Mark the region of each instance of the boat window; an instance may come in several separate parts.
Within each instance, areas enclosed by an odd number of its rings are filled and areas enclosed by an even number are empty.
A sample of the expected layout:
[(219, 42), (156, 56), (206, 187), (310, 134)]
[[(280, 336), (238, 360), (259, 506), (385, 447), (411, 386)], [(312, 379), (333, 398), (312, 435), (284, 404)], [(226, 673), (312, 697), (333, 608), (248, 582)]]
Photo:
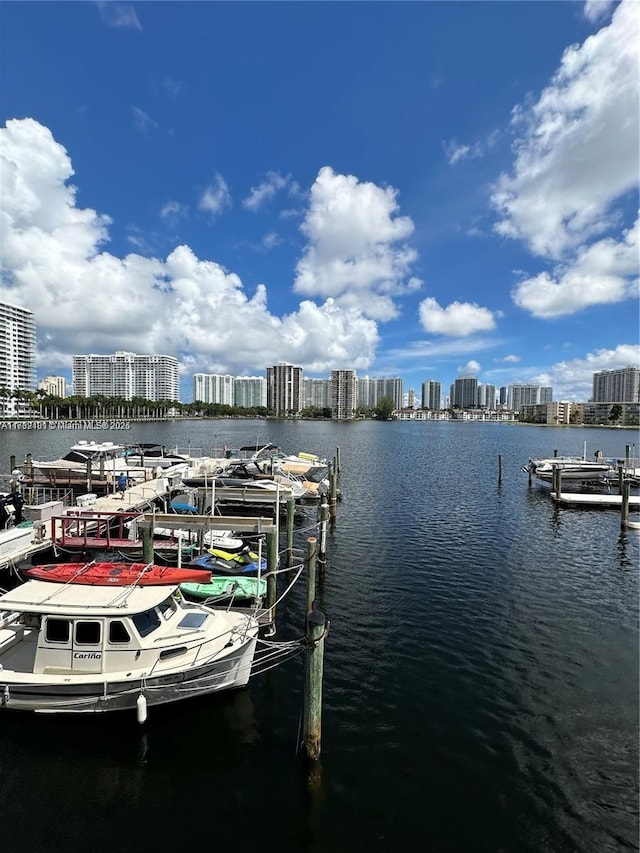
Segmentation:
[(70, 624), (68, 619), (48, 618), (46, 621), (46, 638), (47, 642), (68, 642), (70, 637)]
[(207, 618), (207, 614), (199, 613), (189, 613), (183, 617), (178, 625), (178, 628), (195, 629), (200, 628)]
[(109, 644), (129, 643), (131, 639), (128, 631), (123, 622), (119, 620), (111, 620), (109, 627)]
[(159, 609), (163, 617), (167, 620), (175, 613), (177, 609), (176, 604), (173, 598), (169, 597), (159, 605)]
[(141, 637), (144, 637), (151, 633), (159, 627), (160, 623), (160, 619), (155, 609), (152, 609), (145, 612), (133, 615), (132, 619), (137, 631)]
[(75, 643), (85, 645), (95, 645), (100, 643), (101, 639), (101, 623), (96, 621), (77, 621), (75, 624)]

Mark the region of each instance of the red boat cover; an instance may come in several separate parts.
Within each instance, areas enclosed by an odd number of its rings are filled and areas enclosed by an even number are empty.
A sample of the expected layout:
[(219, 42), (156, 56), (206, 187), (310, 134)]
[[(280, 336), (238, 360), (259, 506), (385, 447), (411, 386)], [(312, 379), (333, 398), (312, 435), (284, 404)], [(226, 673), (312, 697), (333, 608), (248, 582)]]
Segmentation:
[(63, 563), (34, 566), (22, 572), (27, 578), (62, 583), (127, 586), (172, 585), (186, 582), (197, 583), (209, 583), (211, 579), (211, 572), (203, 569), (185, 568), (138, 563), (109, 563), (92, 562), (88, 563)]

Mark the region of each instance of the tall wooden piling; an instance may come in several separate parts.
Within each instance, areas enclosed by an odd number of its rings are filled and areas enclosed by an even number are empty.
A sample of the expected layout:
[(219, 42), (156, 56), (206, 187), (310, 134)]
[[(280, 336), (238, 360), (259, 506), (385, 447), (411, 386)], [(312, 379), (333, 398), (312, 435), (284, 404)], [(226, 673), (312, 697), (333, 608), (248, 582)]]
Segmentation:
[(552, 489), (555, 495), (557, 500), (559, 500), (561, 495), (561, 489), (562, 473), (560, 467), (557, 465), (553, 467), (552, 478)]
[(278, 535), (274, 532), (267, 533), (267, 607), (271, 612), (271, 620), (275, 623), (275, 605), (277, 597), (277, 579), (278, 557)]
[(625, 529), (628, 525), (629, 517), (629, 507), (630, 489), (631, 483), (629, 479), (625, 478), (622, 483), (621, 500), (621, 528)]
[(89, 457), (86, 462), (86, 482), (87, 492), (92, 492), (92, 461)]
[(337, 512), (337, 476), (334, 463), (330, 463), (329, 470), (330, 492), (330, 518), (332, 523), (335, 523)]
[(293, 551), (294, 529), (295, 503), (295, 499), (291, 497), (287, 500), (286, 523), (286, 564), (288, 568), (293, 565)]
[(323, 680), (323, 666), (325, 630), (326, 622), (325, 616), (320, 610), (312, 610), (306, 617), (306, 630), (307, 650), (305, 674), (303, 737), (303, 742), (308, 759), (314, 762), (319, 758), (321, 749), (322, 686)]
[(151, 524), (148, 522), (139, 524), (142, 542), (142, 549), (143, 553), (142, 557), (144, 564), (150, 564), (154, 562), (153, 531)]
[(502, 482), (503, 468), (502, 454), (498, 454), (498, 482), (500, 483)]
[(16, 456), (11, 454), (10, 459), (10, 474), (11, 472), (12, 474), (16, 467)]
[(617, 462), (618, 480), (619, 493), (621, 496), (623, 492), (624, 476), (624, 460), (618, 458)]
[(339, 482), (341, 470), (340, 453), (340, 447), (336, 447), (335, 460), (335, 465), (337, 477)]
[(320, 507), (320, 535), (319, 558), (321, 566), (321, 571), (325, 569), (326, 563), (327, 541), (327, 532), (329, 513), (329, 507), (327, 503), (323, 503)]
[(307, 542), (307, 553), (306, 557), (307, 571), (307, 614), (313, 610), (316, 593), (316, 569), (317, 547), (317, 539), (314, 537), (308, 537)]

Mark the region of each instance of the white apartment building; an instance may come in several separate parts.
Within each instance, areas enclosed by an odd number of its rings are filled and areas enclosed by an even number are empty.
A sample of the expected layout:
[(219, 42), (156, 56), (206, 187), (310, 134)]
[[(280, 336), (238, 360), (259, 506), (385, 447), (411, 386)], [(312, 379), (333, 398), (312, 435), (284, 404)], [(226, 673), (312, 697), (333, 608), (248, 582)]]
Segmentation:
[(162, 355), (138, 355), (130, 352), (118, 351), (114, 354), (106, 355), (89, 354), (73, 356), (72, 369), (73, 394), (86, 397), (100, 395), (108, 397), (120, 397), (126, 400), (131, 400), (137, 397), (153, 401), (172, 400), (179, 401), (179, 379), (177, 357)]
[(36, 331), (33, 311), (8, 303), (0, 302), (0, 392), (0, 416), (10, 417), (29, 413), (30, 407), (27, 402), (8, 398), (8, 391), (36, 391)]
[(381, 399), (388, 396), (394, 402), (394, 409), (399, 410), (403, 408), (403, 380), (400, 378), (376, 378), (362, 377), (357, 379), (357, 406), (361, 406), (372, 409), (376, 407)]
[(633, 366), (629, 366), (623, 369), (599, 371), (593, 374), (593, 402), (640, 402), (640, 368)]
[(267, 407), (267, 385), (265, 377), (242, 376), (244, 377), (235, 377), (233, 383), (233, 396), (234, 406), (244, 408)]
[(319, 409), (330, 409), (330, 387), (331, 383), (330, 379), (303, 378), (303, 408), (313, 407)]
[(45, 391), (49, 396), (53, 396), (63, 398), (66, 396), (66, 381), (65, 377), (59, 376), (48, 376), (38, 381), (38, 389)]
[(507, 407), (512, 411), (519, 411), (526, 405), (534, 405), (551, 402), (553, 398), (551, 387), (531, 384), (516, 384), (508, 385), (507, 394)]
[(193, 375), (192, 384), (192, 398), (194, 402), (200, 402), (210, 404), (222, 404), (231, 406), (234, 405), (234, 377), (231, 375), (209, 374), (198, 373)]
[(439, 411), (441, 408), (442, 394), (441, 382), (433, 380), (427, 380), (422, 383), (421, 409), (428, 409), (434, 411)]
[(333, 419), (354, 419), (357, 405), (357, 393), (356, 374), (355, 370), (332, 370), (330, 380), (330, 406)]

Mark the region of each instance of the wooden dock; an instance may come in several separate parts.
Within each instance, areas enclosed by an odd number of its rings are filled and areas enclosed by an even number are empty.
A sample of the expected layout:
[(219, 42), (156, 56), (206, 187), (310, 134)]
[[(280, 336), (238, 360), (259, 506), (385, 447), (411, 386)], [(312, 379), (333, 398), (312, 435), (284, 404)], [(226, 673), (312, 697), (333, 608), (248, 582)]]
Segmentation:
[[(612, 494), (567, 492), (558, 494), (551, 490), (551, 497), (556, 503), (563, 504), (570, 504), (584, 506), (598, 506), (604, 508), (614, 507), (620, 509), (622, 505), (622, 495), (618, 494)], [(631, 495), (629, 498), (629, 509), (640, 509), (640, 495)]]

